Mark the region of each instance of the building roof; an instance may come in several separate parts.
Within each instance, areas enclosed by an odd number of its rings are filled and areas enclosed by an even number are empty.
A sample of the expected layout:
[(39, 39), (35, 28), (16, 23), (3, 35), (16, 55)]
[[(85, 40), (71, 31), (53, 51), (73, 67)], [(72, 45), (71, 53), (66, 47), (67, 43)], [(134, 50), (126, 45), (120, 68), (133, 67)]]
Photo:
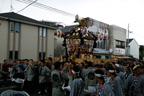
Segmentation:
[(49, 26), (49, 25), (42, 22), (36, 20), (22, 15), (12, 12), (7, 12), (9, 13), (0, 13), (0, 18), (4, 19), (5, 20), (10, 20), (20, 22), (29, 24), (39, 26), (47, 27), (52, 29), (56, 29), (57, 28), (53, 26)]
[(61, 28), (62, 32), (66, 33), (73, 29), (74, 28), (80, 25), (70, 25), (72, 26), (67, 26), (62, 29)]
[[(133, 39), (129, 39), (129, 43), (132, 43), (130, 42), (134, 40)], [(126, 39), (126, 43), (128, 43), (128, 39)]]
[[(73, 29), (74, 28), (80, 25), (69, 25), (71, 26), (66, 26), (60, 30), (63, 31), (61, 32), (67, 33)], [(55, 32), (55, 35), (57, 35), (57, 32)]]

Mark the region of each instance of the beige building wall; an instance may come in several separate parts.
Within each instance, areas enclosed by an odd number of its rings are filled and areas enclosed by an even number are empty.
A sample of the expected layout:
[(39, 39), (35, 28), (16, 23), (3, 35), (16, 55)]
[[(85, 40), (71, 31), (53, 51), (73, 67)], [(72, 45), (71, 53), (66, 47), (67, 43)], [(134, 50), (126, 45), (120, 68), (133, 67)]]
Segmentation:
[(8, 39), (8, 21), (6, 21), (0, 20), (0, 24), (1, 22), (0, 27), (0, 63), (3, 63), (3, 60), (6, 59), (7, 59), (7, 53)]
[(20, 45), (21, 43), (20, 47), (21, 45), (20, 50), (21, 50), (20, 55), (20, 59), (26, 59), (24, 58), (30, 59), (37, 60), (38, 53), (37, 55), (38, 49), (38, 28), (39, 27), (30, 25), (22, 24), (21, 25), (21, 32), (20, 30), (21, 34), (21, 41)]
[[(16, 33), (15, 36), (15, 51), (18, 51), (19, 53), (19, 59), (30, 59), (37, 60), (39, 55), (38, 53), (41, 51), (42, 51), (42, 37), (39, 38), (40, 39), (38, 43), (38, 39), (39, 35), (38, 31), (38, 28), (40, 27), (31, 25), (20, 23), (20, 33)], [(2, 63), (4, 59), (9, 59), (9, 51), (13, 51), (14, 45), (13, 47), (14, 41), (14, 34), (15, 33), (11, 32), (8, 34), (10, 28), (9, 25), (8, 21), (2, 21), (2, 23), (0, 25), (0, 63)], [(54, 56), (54, 34), (55, 30), (47, 28), (47, 37), (44, 37), (43, 40), (43, 51), (46, 52), (46, 56)], [(8, 40), (10, 41), (8, 46)], [(39, 48), (38, 50), (38, 45), (39, 43)], [(9, 36), (10, 38), (7, 37)], [(19, 48), (20, 45), (20, 50)], [(1, 19), (0, 21), (1, 23)]]
[(19, 33), (16, 33), (15, 36), (15, 51), (18, 51), (19, 43)]
[(42, 52), (42, 37), (40, 35), (39, 40), (39, 52)]
[(10, 32), (10, 39), (9, 37), (10, 41), (10, 51), (14, 50), (13, 49), (13, 32)]
[(44, 37), (43, 40), (43, 52), (46, 52), (46, 37)]
[(47, 51), (46, 55), (47, 57), (51, 56), (54, 57), (54, 32), (57, 30), (47, 29)]

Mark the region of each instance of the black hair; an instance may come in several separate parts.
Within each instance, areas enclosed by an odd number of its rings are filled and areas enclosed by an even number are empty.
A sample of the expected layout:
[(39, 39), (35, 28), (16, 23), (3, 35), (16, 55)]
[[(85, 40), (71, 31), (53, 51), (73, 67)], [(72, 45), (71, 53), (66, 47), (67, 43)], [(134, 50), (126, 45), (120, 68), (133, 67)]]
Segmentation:
[[(108, 70), (114, 70), (116, 69), (112, 66), (109, 66)], [(116, 72), (112, 73), (109, 74), (116, 76)]]
[(71, 64), (75, 66), (76, 66), (76, 63), (73, 61), (71, 61)]
[(106, 68), (107, 71), (113, 69), (112, 67), (114, 67), (110, 64), (108, 64)]
[(113, 62), (111, 63), (115, 65), (117, 63)]
[(45, 60), (41, 60), (42, 63), (45, 63)]
[(28, 59), (24, 59), (24, 61), (30, 61)]
[(80, 70), (81, 69), (77, 66), (74, 66), (73, 69), (75, 72), (79, 72)]
[(8, 60), (6, 59), (2, 62), (6, 62)]
[(98, 68), (99, 68), (99, 64), (95, 64), (95, 67)]
[(130, 66), (126, 66), (126, 68), (130, 71), (131, 70)]
[(17, 61), (21, 61), (21, 59), (17, 59)]
[(51, 61), (52, 61), (52, 57), (47, 58)]
[(104, 63), (104, 61), (101, 61), (101, 63)]
[[(22, 73), (15, 73), (13, 77), (14, 79), (21, 78), (19, 79), (24, 79), (24, 74)], [(15, 86), (19, 87), (20, 89), (22, 84), (23, 83), (18, 83), (14, 81), (12, 81), (12, 85)]]
[(54, 63), (54, 67), (55, 69), (59, 69), (61, 65), (61, 62), (58, 61)]
[(29, 61), (33, 61), (33, 59), (29, 59)]
[(65, 56), (62, 56), (63, 60), (65, 57), (67, 60), (67, 56), (63, 55)]
[(99, 68), (103, 68), (104, 66), (101, 64), (99, 64)]
[(99, 69), (95, 71), (95, 74), (101, 74), (103, 76), (101, 77), (97, 77), (100, 79), (104, 81), (104, 77), (103, 74), (104, 76), (104, 71), (100, 69)]
[(83, 61), (82, 63), (81, 63), (83, 67), (84, 65)]
[(89, 65), (87, 66), (92, 67), (93, 63), (90, 61), (86, 63)]
[(87, 60), (83, 60), (85, 61), (83, 62), (87, 64), (89, 62)]
[(144, 69), (144, 65), (142, 65), (141, 68)]

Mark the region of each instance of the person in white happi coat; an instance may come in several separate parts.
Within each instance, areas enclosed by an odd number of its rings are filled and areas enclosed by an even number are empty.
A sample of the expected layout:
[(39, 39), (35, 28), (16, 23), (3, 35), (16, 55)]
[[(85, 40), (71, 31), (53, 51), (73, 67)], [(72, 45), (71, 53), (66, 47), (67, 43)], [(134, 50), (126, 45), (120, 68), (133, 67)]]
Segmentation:
[(110, 75), (111, 73), (111, 77), (112, 81), (111, 79), (112, 88), (113, 92), (114, 92), (115, 96), (123, 96), (123, 92), (122, 85), (123, 85), (121, 80), (119, 76), (117, 76), (116, 71), (112, 66), (110, 70), (109, 68)]
[(126, 86), (124, 86), (125, 92), (125, 96), (144, 96), (144, 77), (142, 77), (142, 75), (140, 73), (140, 67), (141, 66), (137, 65), (135, 67), (134, 65), (133, 71), (135, 71), (131, 74), (129, 76), (126, 81), (124, 85)]
[(104, 71), (99, 69), (95, 71), (95, 77), (96, 81), (98, 81), (97, 85), (96, 86), (96, 96), (115, 96), (112, 90), (112, 88), (110, 82), (105, 82), (104, 77)]

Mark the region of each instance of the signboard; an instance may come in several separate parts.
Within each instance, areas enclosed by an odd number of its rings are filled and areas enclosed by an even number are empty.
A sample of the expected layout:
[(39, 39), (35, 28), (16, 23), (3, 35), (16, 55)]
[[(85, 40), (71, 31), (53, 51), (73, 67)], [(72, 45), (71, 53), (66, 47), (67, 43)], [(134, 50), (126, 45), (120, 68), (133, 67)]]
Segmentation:
[(92, 33), (99, 36), (99, 40), (103, 40), (103, 37), (107, 37), (108, 35), (108, 33), (109, 25), (105, 23), (99, 21), (89, 18), (88, 17), (87, 24), (88, 29), (90, 32), (94, 32)]
[(107, 50), (102, 49), (98, 48), (94, 48), (93, 53), (96, 54), (109, 54), (109, 51)]
[(115, 55), (125, 55), (125, 49), (119, 48), (114, 48), (113, 53)]

